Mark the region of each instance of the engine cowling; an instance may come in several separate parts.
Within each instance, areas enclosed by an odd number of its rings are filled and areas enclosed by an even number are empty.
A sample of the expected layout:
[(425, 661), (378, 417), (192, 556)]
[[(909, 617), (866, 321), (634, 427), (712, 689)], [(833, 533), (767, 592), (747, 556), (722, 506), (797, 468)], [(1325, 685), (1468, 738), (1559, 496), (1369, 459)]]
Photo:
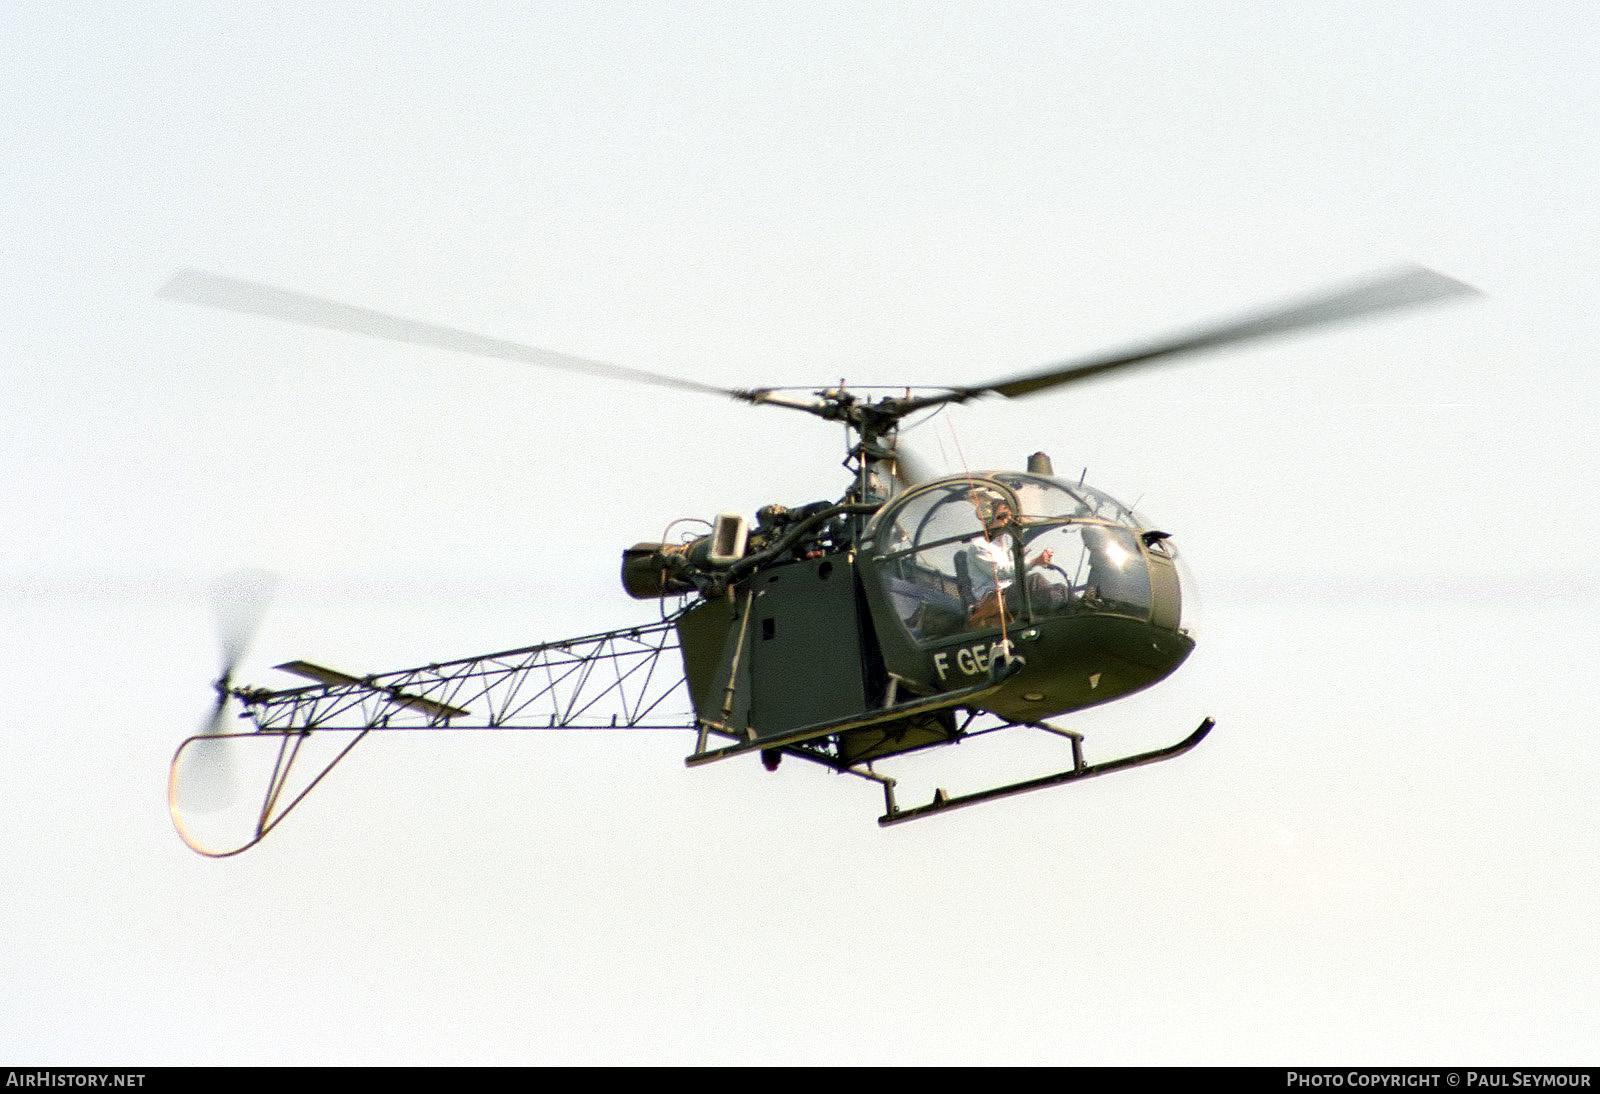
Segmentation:
[(624, 589), (633, 598), (642, 600), (661, 599), (695, 592), (697, 588), (687, 576), (693, 553), (706, 554), (708, 537), (700, 537), (687, 543), (675, 544), (642, 542), (623, 550), (621, 576)]
[(629, 595), (637, 599), (658, 599), (695, 592), (699, 588), (692, 575), (725, 569), (744, 557), (749, 539), (748, 525), (740, 514), (722, 513), (713, 521), (711, 534), (677, 544), (659, 543), (639, 543), (623, 552), (622, 583)]

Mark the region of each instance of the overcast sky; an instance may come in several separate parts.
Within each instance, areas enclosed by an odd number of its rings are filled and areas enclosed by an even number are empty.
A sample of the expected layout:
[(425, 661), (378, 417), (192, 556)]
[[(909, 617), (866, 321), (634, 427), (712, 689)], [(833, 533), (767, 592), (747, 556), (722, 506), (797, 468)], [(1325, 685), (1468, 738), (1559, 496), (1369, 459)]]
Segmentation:
[[(9, 260), (0, 271), (9, 396), (0, 403), (0, 653), (10, 677), (0, 725), (0, 1056), (40, 1063), (353, 1062), (1592, 1063), (1600, 1014), (1595, 933), (1600, 467), (1595, 459), (1600, 15), (1584, 3), (1135, 3), (1091, 11), (1069, 4), (495, 4), (460, 14), (409, 4), (20, 4), (0, 16), (0, 209)], [(367, 744), (259, 849), (222, 863), (193, 856), (171, 830), (163, 794), (170, 750), (205, 719), (217, 655), (206, 589), (224, 571), (261, 565), (284, 579), (242, 677), (284, 685), (270, 665), (301, 657), (368, 673), (654, 619), (617, 585), (619, 551), (680, 519), (839, 496), (842, 434), (799, 414), (288, 326), (156, 299), (175, 270), (194, 266), (716, 386), (980, 383), (1410, 261), (1480, 287), (1484, 298), (1017, 401), (991, 400), (929, 420), (912, 437), (947, 468), (1019, 466), (1037, 448), (1170, 529), (1198, 576), (1206, 614), (1197, 655), (1168, 684), (1077, 720), (1095, 760), (1219, 719), (1202, 748), (1173, 763), (882, 831), (871, 786), (751, 760), (686, 771), (692, 734), (416, 738)], [(1060, 742), (1026, 739), (946, 749), (952, 788), (981, 785), (990, 760), (1052, 770)]]

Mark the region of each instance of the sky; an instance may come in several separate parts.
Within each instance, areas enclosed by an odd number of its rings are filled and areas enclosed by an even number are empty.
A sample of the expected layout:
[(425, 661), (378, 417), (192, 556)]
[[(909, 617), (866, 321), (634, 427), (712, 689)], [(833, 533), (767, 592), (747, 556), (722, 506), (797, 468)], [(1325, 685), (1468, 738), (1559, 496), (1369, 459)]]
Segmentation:
[[(1600, 21), (1587, 4), (1332, 3), (818, 4), (577, 4), (151, 4), (11, 5), (0, 19), (1, 334), (9, 359), (0, 411), (0, 651), (12, 679), (0, 715), (0, 1058), (43, 1064), (328, 1063), (1592, 1063), (1600, 1020), (1595, 907), (1600, 479), (1594, 441), (1600, 111), (1591, 73)], [(221, 863), (193, 855), (171, 829), (164, 792), (171, 750), (206, 719), (218, 657), (209, 587), (240, 565), (279, 573), (279, 593), (239, 676), (283, 686), (271, 666), (296, 657), (369, 673), (653, 620), (616, 580), (620, 551), (681, 519), (838, 497), (842, 435), (800, 414), (291, 326), (157, 299), (172, 273), (191, 266), (715, 386), (982, 383), (1414, 261), (1477, 286), (1483, 297), (1019, 400), (988, 400), (930, 419), (910, 436), (944, 468), (1019, 467), (1038, 448), (1171, 530), (1197, 577), (1205, 614), (1195, 657), (1157, 689), (1077, 717), (1092, 760), (1180, 737), (1209, 714), (1217, 731), (1175, 762), (880, 831), (874, 788), (789, 764), (770, 776), (753, 759), (685, 770), (693, 734), (412, 736), (366, 743), (261, 847)], [(1003, 765), (1053, 771), (1060, 742), (1006, 735), (909, 762), (913, 775), (975, 788)]]

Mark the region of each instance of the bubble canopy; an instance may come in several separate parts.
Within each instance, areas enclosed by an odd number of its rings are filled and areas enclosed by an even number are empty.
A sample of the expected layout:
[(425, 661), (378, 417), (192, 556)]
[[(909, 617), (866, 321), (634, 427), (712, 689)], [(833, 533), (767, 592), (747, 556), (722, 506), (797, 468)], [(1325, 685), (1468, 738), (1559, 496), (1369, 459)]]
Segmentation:
[(924, 645), (1017, 622), (1085, 615), (1116, 616), (1184, 632), (1176, 555), (1167, 536), (1153, 530), (1144, 516), (1094, 487), (1033, 473), (1003, 471), (943, 480), (904, 493), (875, 515), (862, 544), (871, 578), (913, 640)]

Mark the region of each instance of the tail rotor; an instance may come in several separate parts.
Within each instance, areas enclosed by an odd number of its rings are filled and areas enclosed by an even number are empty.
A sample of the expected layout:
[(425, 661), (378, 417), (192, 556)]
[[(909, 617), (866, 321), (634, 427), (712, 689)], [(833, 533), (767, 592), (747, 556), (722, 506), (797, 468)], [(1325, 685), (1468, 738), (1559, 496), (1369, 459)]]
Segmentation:
[(233, 798), (233, 757), (227, 722), (234, 670), (245, 655), (270, 603), (277, 583), (277, 576), (264, 570), (239, 570), (225, 576), (215, 583), (212, 593), (222, 657), (221, 672), (214, 684), (217, 702), (198, 735), (185, 752), (175, 782), (175, 803), (184, 813), (215, 812), (227, 806)]

